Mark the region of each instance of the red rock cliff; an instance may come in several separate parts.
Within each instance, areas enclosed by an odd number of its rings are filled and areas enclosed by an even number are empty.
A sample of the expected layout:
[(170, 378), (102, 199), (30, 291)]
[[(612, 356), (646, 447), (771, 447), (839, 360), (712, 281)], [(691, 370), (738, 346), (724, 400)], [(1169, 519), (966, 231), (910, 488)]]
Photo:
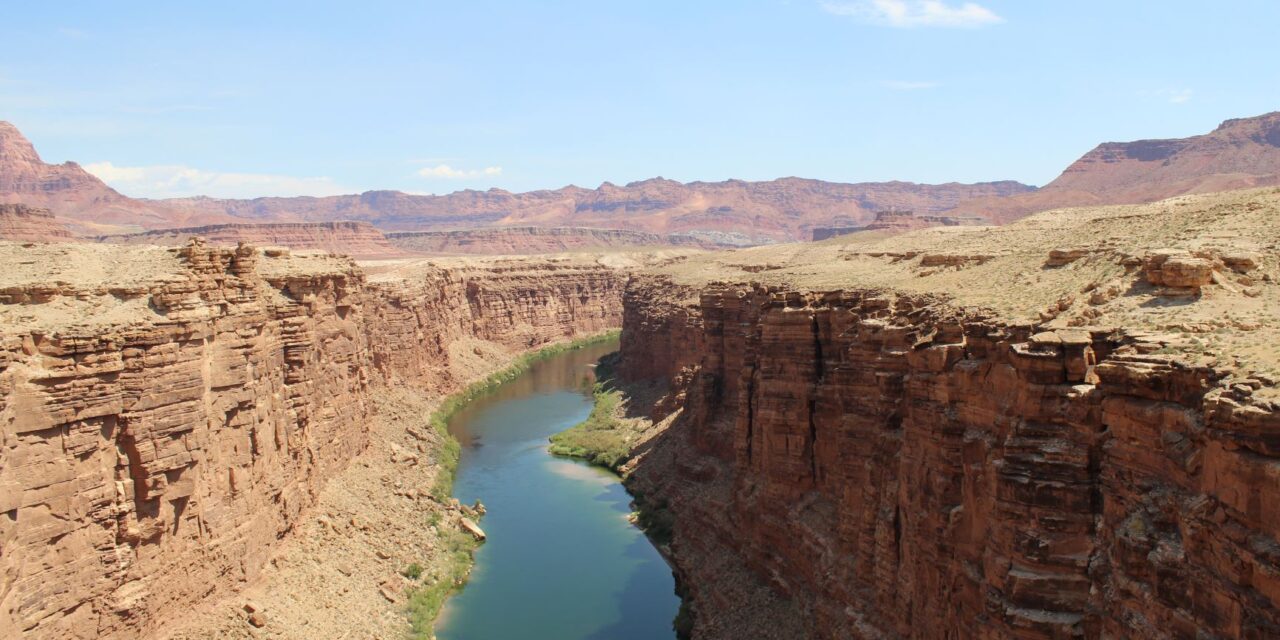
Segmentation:
[(1280, 629), (1280, 405), (1250, 399), (1256, 382), (1225, 386), (1216, 370), (1183, 366), (1170, 357), (1149, 355), (1139, 336), (1071, 330), (1042, 333), (950, 307), (934, 297), (874, 290), (805, 294), (778, 288), (710, 285), (696, 302), (660, 279), (639, 278), (629, 286), (624, 313), (623, 370), (633, 376), (666, 376), (683, 388), (683, 412), (634, 470), (633, 488), (675, 513), (674, 558), (696, 613), (695, 637), (934, 638), (1274, 638)]
[(6, 325), (0, 349), (0, 636), (44, 638), (139, 637), (197, 602), (235, 589), (258, 574), (278, 541), (289, 535), (322, 487), (368, 441), (369, 395), (387, 377), (404, 377), (438, 390), (450, 389), (480, 370), (463, 366), (481, 350), (515, 353), (551, 341), (620, 324), (620, 273), (585, 260), (526, 266), (497, 262), (478, 267), (436, 266), (378, 275), (374, 284), (345, 257), (266, 255), (251, 248), (221, 249), (196, 243), (179, 250), (88, 245), (49, 245), (27, 249), (0, 291), (0, 315)]

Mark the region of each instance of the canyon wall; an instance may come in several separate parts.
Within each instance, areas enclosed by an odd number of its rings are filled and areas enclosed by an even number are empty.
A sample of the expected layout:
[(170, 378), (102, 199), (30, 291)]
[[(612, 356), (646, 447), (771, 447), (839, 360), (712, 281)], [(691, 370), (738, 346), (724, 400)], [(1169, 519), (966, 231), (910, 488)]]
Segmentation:
[[(694, 288), (647, 276), (634, 279), (625, 296), (622, 371), (633, 378), (658, 376), (672, 380), (683, 412), (638, 463), (628, 483), (651, 504), (662, 504), (674, 514), (673, 558), (696, 615), (695, 637), (934, 638), (1275, 638), (1280, 629), (1280, 405), (1251, 397), (1263, 382), (1238, 378), (1227, 385), (1224, 371), (1182, 364), (1137, 332), (1077, 329), (1041, 332), (978, 312), (960, 310), (929, 294), (901, 294), (882, 289), (803, 294), (780, 287), (712, 284)], [(755, 591), (758, 602), (785, 601), (781, 607), (746, 606)], [(743, 568), (747, 586), (732, 571)]]
[[(619, 325), (622, 274), (590, 261), (495, 262), (472, 268), (424, 265), (370, 277), (345, 258), (208, 247), (196, 241), (181, 249), (48, 245), (24, 248), (0, 243), (0, 250), (22, 250), (0, 287), (0, 438), (0, 636), (44, 638), (138, 637), (148, 634), (199, 601), (233, 591), (257, 575), (280, 540), (289, 536), (326, 481), (367, 445), (372, 394), (389, 378), (405, 378), (429, 390), (446, 391), (527, 348)], [(57, 275), (46, 267), (72, 257), (80, 261)]]
[(213, 245), (233, 247), (244, 241), (257, 246), (282, 246), (294, 249), (312, 249), (338, 253), (360, 258), (401, 257), (404, 253), (391, 245), (383, 234), (367, 222), (338, 221), (303, 223), (245, 223), (212, 225), (196, 227), (159, 229), (140, 233), (98, 236), (95, 240), (99, 242), (132, 245), (181, 245), (194, 235)]

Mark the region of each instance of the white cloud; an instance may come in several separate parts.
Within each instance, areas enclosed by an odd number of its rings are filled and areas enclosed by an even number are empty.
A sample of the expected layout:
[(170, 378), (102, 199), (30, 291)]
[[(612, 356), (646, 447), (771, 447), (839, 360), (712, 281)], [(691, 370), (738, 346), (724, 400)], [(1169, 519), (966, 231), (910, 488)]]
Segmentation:
[(1192, 100), (1194, 93), (1192, 89), (1186, 88), (1181, 89), (1165, 88), (1160, 89), (1151, 89), (1138, 91), (1136, 95), (1148, 99), (1156, 99), (1166, 101), (1171, 104), (1179, 105), (1188, 103)]
[(355, 192), (337, 185), (328, 177), (299, 177), (265, 174), (211, 172), (180, 165), (131, 166), (117, 166), (109, 161), (85, 165), (85, 169), (119, 191), (129, 196), (151, 198), (170, 198), (202, 195), (223, 198), (248, 198), (268, 196), (327, 196)]
[(426, 167), (421, 169), (416, 173), (423, 177), (435, 179), (465, 179), (489, 176), (497, 176), (502, 174), (502, 168), (498, 166), (492, 166), (481, 169), (474, 169), (470, 170), (456, 169), (446, 164), (439, 164), (433, 167)]
[(60, 27), (56, 29), (59, 34), (67, 38), (74, 39), (82, 39), (88, 36), (88, 33), (82, 29), (70, 27)]
[(898, 28), (933, 27), (956, 28), (973, 28), (1003, 23), (1004, 19), (990, 10), (974, 2), (967, 2), (953, 6), (941, 0), (860, 0), (852, 2), (825, 1), (820, 3), (822, 10), (835, 15), (850, 16), (874, 24)]
[(887, 81), (883, 83), (885, 87), (896, 90), (903, 91), (911, 91), (931, 89), (939, 87), (941, 83), (928, 81)]

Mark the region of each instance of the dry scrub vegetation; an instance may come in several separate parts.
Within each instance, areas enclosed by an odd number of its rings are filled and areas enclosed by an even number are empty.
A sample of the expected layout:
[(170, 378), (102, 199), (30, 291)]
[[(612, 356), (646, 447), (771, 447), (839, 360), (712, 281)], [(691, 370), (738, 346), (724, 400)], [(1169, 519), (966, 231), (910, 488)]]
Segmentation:
[[(1268, 188), (1179, 197), (1151, 204), (1067, 209), (1044, 212), (1002, 227), (937, 227), (889, 237), (877, 233), (853, 234), (817, 243), (779, 245), (693, 256), (684, 261), (654, 268), (681, 284), (697, 285), (713, 282), (751, 282), (784, 285), (812, 291), (871, 288), (935, 294), (942, 300), (968, 307), (985, 308), (1008, 320), (1055, 328), (1078, 327), (1125, 330), (1166, 352), (1194, 362), (1234, 369), (1241, 374), (1280, 381), (1280, 284), (1280, 225), (1280, 189)], [(1191, 287), (1152, 283), (1152, 256), (1183, 255), (1186, 262), (1205, 263), (1204, 282)]]

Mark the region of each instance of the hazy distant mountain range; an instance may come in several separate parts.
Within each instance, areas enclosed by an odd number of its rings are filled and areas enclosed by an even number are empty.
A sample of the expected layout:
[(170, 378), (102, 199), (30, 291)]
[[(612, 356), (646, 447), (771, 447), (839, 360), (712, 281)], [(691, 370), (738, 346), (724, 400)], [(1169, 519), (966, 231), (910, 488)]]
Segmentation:
[(764, 182), (729, 181), (682, 183), (657, 177), (620, 186), (609, 183), (590, 189), (575, 186), (521, 193), (467, 190), (439, 196), (413, 195), (395, 191), (374, 191), (344, 196), (237, 199), (190, 198), (159, 200), (135, 199), (119, 193), (72, 161), (54, 166), (43, 162), (30, 142), (13, 125), (0, 121), (0, 201), (46, 207), (76, 234), (86, 236), (215, 224), (364, 221), (383, 231), (416, 231), (514, 226), (610, 228), (662, 234), (692, 232), (737, 233), (757, 242), (807, 238), (814, 227), (855, 226), (869, 222), (877, 211), (889, 209), (911, 210), (919, 213), (982, 217), (995, 222), (1006, 222), (1036, 211), (1074, 205), (1147, 202), (1181, 194), (1280, 184), (1280, 116), (1279, 112), (1252, 118), (1229, 120), (1209, 134), (1183, 139), (1104, 143), (1075, 162), (1050, 184), (1039, 189), (1013, 181), (932, 185), (898, 182), (844, 184), (790, 177)]

